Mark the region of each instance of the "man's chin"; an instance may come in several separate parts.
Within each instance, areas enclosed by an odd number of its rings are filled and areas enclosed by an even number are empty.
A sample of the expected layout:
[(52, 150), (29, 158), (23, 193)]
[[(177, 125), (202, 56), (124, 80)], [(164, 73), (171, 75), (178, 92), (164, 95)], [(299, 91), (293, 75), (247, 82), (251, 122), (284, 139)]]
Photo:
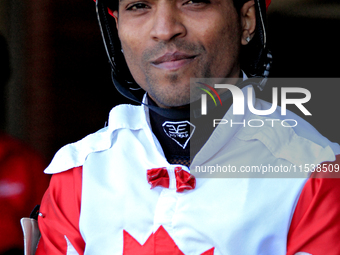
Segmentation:
[(164, 108), (182, 108), (188, 106), (190, 103), (190, 97), (186, 98), (184, 98), (180, 96), (168, 98), (160, 98), (155, 100), (155, 98), (153, 98), (153, 99), (157, 104), (159, 107)]
[(184, 102), (167, 102), (159, 104), (160, 107), (165, 108), (185, 108), (190, 105), (188, 104), (191, 102), (186, 101)]

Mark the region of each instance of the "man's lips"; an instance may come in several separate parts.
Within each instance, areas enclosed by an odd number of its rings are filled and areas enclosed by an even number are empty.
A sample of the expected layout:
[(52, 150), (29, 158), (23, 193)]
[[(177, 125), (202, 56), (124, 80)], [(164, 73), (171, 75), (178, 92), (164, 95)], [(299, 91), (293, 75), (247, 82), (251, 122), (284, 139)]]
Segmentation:
[(154, 61), (152, 61), (152, 65), (158, 68), (168, 70), (176, 70), (189, 63), (198, 56), (196, 55), (192, 55), (180, 52), (176, 52), (172, 53), (167, 53), (160, 57)]

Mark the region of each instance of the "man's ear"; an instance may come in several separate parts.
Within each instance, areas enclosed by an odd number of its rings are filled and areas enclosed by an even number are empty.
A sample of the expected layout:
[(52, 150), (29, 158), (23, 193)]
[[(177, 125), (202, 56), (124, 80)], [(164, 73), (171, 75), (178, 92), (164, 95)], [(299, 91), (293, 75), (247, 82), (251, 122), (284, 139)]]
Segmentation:
[(253, 0), (246, 2), (243, 6), (240, 11), (241, 24), (242, 28), (242, 34), (241, 43), (242, 45), (246, 45), (250, 42), (253, 37), (255, 33), (256, 23), (256, 13), (255, 4), (254, 0)]
[(116, 10), (114, 11), (113, 12), (113, 16), (115, 20), (117, 31), (118, 29), (118, 11)]

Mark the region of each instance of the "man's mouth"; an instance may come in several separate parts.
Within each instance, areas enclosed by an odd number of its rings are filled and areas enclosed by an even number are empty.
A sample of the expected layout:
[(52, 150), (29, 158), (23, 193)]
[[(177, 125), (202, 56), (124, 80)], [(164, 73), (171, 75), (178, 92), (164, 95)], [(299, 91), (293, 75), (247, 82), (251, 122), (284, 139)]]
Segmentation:
[(177, 70), (193, 61), (197, 56), (198, 55), (192, 55), (180, 52), (174, 52), (172, 53), (167, 53), (160, 57), (154, 61), (152, 61), (152, 65), (156, 67), (161, 69), (173, 71)]

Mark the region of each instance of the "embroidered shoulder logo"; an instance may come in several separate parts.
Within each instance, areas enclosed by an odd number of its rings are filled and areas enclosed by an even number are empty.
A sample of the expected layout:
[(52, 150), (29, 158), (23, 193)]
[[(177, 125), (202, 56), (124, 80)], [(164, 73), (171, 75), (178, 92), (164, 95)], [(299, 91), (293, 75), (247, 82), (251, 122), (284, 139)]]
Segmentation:
[(178, 145), (184, 149), (185, 149), (187, 145), (195, 130), (195, 126), (191, 123), (188, 121), (181, 121), (179, 122), (165, 121), (162, 126), (164, 131), (168, 137), (175, 141)]

